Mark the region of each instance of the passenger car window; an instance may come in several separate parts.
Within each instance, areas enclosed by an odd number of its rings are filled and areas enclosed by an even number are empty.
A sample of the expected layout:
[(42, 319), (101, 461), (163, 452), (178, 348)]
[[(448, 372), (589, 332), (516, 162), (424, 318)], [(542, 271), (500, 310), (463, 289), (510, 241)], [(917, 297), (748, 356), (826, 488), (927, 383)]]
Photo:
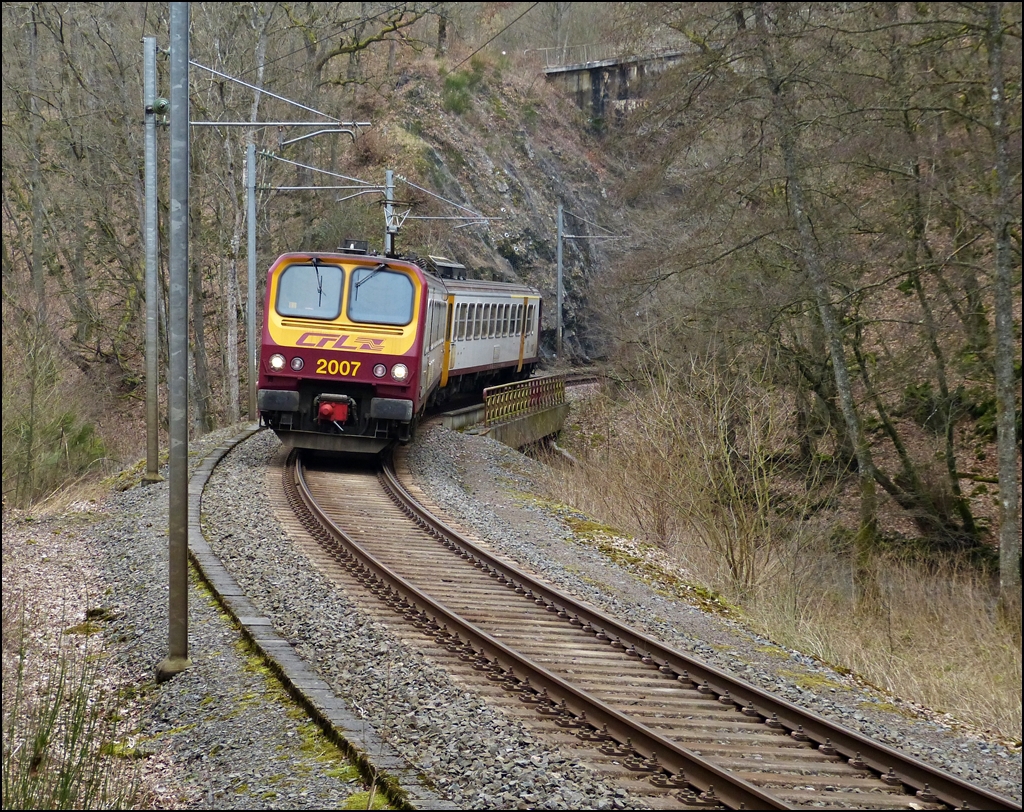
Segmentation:
[(338, 265), (314, 264), (293, 264), (288, 266), (281, 272), (278, 282), (276, 310), (281, 316), (330, 320), (336, 319), (341, 313), (341, 294), (344, 275), (343, 271)]

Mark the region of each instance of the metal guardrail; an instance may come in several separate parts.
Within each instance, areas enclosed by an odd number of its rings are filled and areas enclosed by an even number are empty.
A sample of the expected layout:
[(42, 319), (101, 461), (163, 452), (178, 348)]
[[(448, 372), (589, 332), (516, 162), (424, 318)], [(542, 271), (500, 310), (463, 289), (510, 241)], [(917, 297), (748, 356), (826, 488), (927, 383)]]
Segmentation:
[(565, 403), (565, 376), (547, 376), (514, 383), (500, 385), (484, 389), (484, 426), (491, 426), (510, 419), (523, 416)]
[(607, 44), (585, 45), (528, 49), (526, 53), (533, 52), (540, 54), (546, 68), (561, 67), (572, 64), (580, 64), (613, 58), (619, 55), (618, 50), (613, 46)]
[(570, 66), (582, 66), (590, 63), (611, 60), (631, 60), (655, 58), (670, 53), (678, 52), (686, 45), (676, 44), (664, 44), (648, 47), (640, 51), (632, 52), (624, 51), (618, 46), (607, 44), (586, 44), (568, 46), (526, 49), (523, 54), (535, 53), (539, 55), (546, 69), (563, 68)]

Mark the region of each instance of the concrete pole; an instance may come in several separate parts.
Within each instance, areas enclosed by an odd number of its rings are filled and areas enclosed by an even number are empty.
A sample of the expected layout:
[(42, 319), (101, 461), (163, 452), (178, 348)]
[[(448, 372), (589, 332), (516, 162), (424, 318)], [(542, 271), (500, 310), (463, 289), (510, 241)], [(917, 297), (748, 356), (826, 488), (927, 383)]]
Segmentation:
[(170, 5), (170, 233), (169, 365), (170, 472), (169, 529), (169, 619), (168, 656), (156, 666), (157, 682), (164, 682), (192, 665), (188, 655), (188, 377), (188, 347), (189, 133), (189, 3), (173, 1)]
[(256, 324), (256, 206), (255, 188), (256, 184), (256, 151), (254, 142), (247, 146), (247, 209), (248, 231), (248, 274), (247, 319), (248, 399), (248, 408), (249, 420), (257, 421), (257, 377), (255, 324)]
[(563, 206), (559, 203), (557, 211), (557, 234), (556, 255), (557, 259), (556, 290), (556, 352), (558, 360), (562, 361), (563, 318), (562, 314), (563, 306)]
[(154, 106), (157, 95), (156, 80), (156, 38), (144, 37), (145, 169), (145, 243), (146, 265), (146, 403), (147, 425), (147, 470), (142, 479), (144, 485), (164, 480), (159, 473), (158, 346), (158, 245), (157, 200), (156, 113)]

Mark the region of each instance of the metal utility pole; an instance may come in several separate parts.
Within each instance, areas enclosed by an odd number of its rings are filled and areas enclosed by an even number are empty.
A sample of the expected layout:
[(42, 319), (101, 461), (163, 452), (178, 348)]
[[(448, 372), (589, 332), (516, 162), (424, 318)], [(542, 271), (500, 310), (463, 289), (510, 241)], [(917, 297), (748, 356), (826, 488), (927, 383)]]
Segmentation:
[(556, 253), (557, 259), (556, 292), (556, 355), (560, 362), (562, 358), (563, 320), (563, 255), (562, 251), (563, 235), (563, 206), (559, 203), (557, 211), (557, 240)]
[[(251, 130), (269, 127), (317, 127), (321, 129), (284, 141), (279, 141), (282, 146), (324, 134), (349, 134), (354, 140), (359, 127), (370, 126), (370, 122), (343, 122), (320, 111), (188, 59), (187, 64), (196, 67), (256, 92), (287, 103), (324, 118), (329, 121), (217, 121), (189, 120), (189, 126), (234, 127), (243, 127)], [(247, 147), (247, 168), (246, 177), (248, 233), (248, 269), (247, 328), (248, 410), (250, 419), (257, 420), (256, 350), (255, 329), (256, 305), (255, 297), (256, 283), (256, 176), (255, 145), (251, 142)]]
[(156, 38), (144, 37), (145, 170), (145, 242), (146, 264), (146, 383), (147, 445), (147, 470), (142, 479), (143, 485), (163, 481), (159, 471), (158, 356), (158, 255), (156, 121), (159, 106), (166, 107), (166, 100), (156, 98)]
[(394, 174), (393, 170), (386, 170), (385, 194), (385, 218), (386, 226), (385, 233), (384, 256), (391, 257), (395, 255), (395, 236), (398, 230), (398, 225), (394, 213)]
[(170, 454), (169, 543), (169, 621), (168, 654), (156, 667), (157, 682), (165, 681), (189, 667), (188, 646), (188, 385), (187, 377), (188, 335), (189, 87), (189, 3), (173, 1), (170, 5), (170, 217), (169, 381)]
[(256, 151), (254, 143), (249, 143), (247, 149), (247, 204), (248, 240), (247, 345), (248, 377), (248, 412), (250, 420), (256, 421), (257, 417), (256, 343), (255, 333), (256, 311), (256, 199), (255, 189), (256, 185)]

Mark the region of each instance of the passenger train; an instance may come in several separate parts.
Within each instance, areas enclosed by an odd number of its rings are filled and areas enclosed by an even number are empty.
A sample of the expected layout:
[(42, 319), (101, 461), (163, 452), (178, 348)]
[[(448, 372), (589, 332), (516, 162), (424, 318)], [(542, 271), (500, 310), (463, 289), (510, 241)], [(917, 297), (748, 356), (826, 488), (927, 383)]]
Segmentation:
[(530, 286), (467, 279), (465, 266), (442, 257), (406, 258), (375, 255), (362, 250), (342, 249), (335, 253), (288, 253), (279, 257), (268, 270), (258, 383), (258, 403), (261, 424), (271, 427), (287, 446), (355, 454), (376, 454), (394, 442), (408, 442), (426, 407), (465, 394), (481, 392), (484, 386), (528, 378), (539, 361), (540, 292)]

